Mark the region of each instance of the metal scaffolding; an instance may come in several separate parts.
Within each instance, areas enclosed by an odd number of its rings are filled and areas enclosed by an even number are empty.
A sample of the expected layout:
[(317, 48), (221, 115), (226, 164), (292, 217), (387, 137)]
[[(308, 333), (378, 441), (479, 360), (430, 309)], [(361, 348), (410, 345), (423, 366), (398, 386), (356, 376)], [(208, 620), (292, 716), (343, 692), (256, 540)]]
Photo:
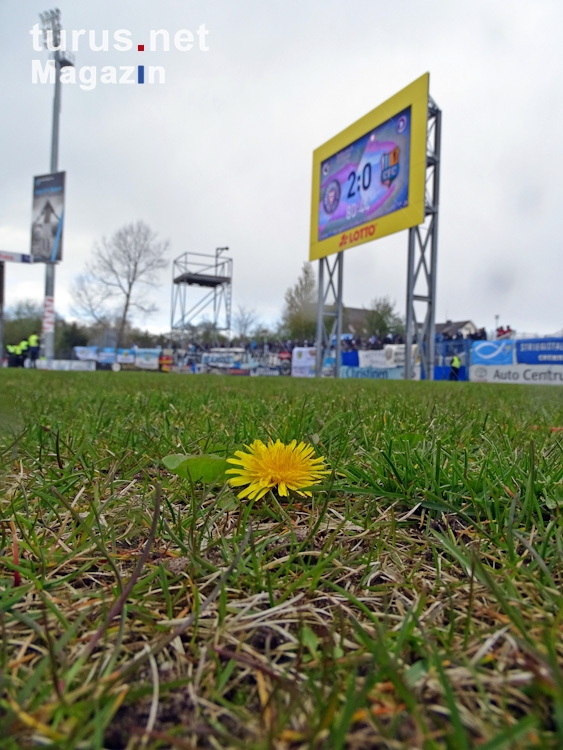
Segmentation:
[[(334, 377), (339, 377), (340, 371), (342, 323), (343, 266), (343, 252), (338, 252), (334, 258), (332, 268), (328, 257), (320, 258), (319, 263), (318, 294), (316, 340), (316, 354), (315, 377), (322, 377), (325, 358), (330, 351), (333, 338), (335, 337), (335, 352)], [(325, 318), (333, 319), (330, 334), (327, 330)], [(332, 296), (332, 305), (328, 300)]]
[[(186, 331), (195, 324), (195, 320), (209, 307), (213, 312), (212, 322), (216, 331), (231, 331), (232, 281), (233, 263), (232, 258), (224, 257), (223, 253), (228, 251), (228, 247), (216, 248), (215, 255), (187, 252), (173, 260), (173, 275), (171, 317), (171, 329)], [(190, 292), (188, 301), (188, 288)]]
[[(425, 206), (425, 220), (422, 224), (409, 229), (407, 285), (406, 337), (405, 360), (405, 379), (413, 378), (412, 344), (416, 343), (420, 354), (423, 376), (427, 380), (434, 380), (435, 346), (435, 324), (439, 197), (440, 175), (441, 127), (442, 112), (430, 96), (428, 106)], [(417, 303), (422, 309), (418, 318), (416, 307)]]

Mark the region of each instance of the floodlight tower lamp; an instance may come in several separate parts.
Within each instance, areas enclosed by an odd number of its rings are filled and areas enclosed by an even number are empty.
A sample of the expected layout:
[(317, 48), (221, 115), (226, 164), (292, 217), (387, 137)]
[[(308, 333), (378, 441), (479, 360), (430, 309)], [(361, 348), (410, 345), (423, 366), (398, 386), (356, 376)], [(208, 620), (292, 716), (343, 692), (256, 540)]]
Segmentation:
[[(50, 173), (54, 175), (58, 170), (59, 130), (59, 124), (61, 93), (60, 72), (62, 68), (74, 65), (74, 56), (66, 51), (60, 49), (62, 24), (61, 19), (61, 12), (57, 7), (39, 14), (45, 40), (49, 31), (51, 38), (51, 47), (55, 48), (51, 53), (55, 63), (55, 89), (54, 93), (50, 163)], [(45, 267), (45, 306), (48, 299), (54, 306), (55, 269), (55, 262), (46, 262)], [(48, 361), (54, 359), (54, 329), (43, 329), (42, 336), (45, 356)]]
[(62, 28), (61, 19), (61, 14), (59, 8), (40, 13), (40, 19), (42, 24), (44, 37), (46, 37), (48, 32), (52, 32), (52, 42), (53, 46), (59, 46), (60, 42), (60, 32)]
[[(46, 33), (51, 32), (52, 36), (51, 40), (53, 48), (60, 47), (60, 33), (62, 29), (61, 17), (61, 13), (59, 9), (55, 8), (56, 9), (40, 13), (40, 19), (42, 23), (44, 39), (48, 38)], [(75, 60), (75, 55), (65, 50), (57, 49), (52, 52), (52, 56), (60, 68), (74, 66)]]

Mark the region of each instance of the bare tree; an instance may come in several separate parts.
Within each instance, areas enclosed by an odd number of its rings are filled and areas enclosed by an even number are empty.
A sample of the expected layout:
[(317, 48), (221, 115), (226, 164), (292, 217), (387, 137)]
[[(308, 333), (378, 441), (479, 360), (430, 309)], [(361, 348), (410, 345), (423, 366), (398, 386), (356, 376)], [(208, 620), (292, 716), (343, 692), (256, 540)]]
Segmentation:
[(253, 329), (259, 326), (258, 320), (254, 309), (249, 309), (239, 304), (233, 318), (233, 330), (237, 336), (242, 340), (247, 339)]
[[(159, 240), (157, 235), (142, 221), (126, 225), (116, 231), (110, 239), (104, 238), (94, 245), (92, 260), (87, 264), (86, 273), (78, 277), (73, 293), (74, 309), (96, 322), (106, 322), (113, 318), (116, 322), (116, 348), (122, 344), (123, 337), (130, 315), (135, 311), (147, 314), (155, 311), (157, 307), (146, 299), (146, 288), (158, 285), (158, 272), (169, 264), (165, 256), (168, 249), (168, 242)], [(112, 309), (111, 305), (116, 302), (117, 306)]]
[(106, 287), (101, 284), (96, 283), (89, 273), (76, 276), (74, 287), (72, 288), (73, 310), (78, 316), (83, 315), (96, 324), (103, 324), (108, 325), (110, 317), (105, 305), (110, 296), (109, 291)]

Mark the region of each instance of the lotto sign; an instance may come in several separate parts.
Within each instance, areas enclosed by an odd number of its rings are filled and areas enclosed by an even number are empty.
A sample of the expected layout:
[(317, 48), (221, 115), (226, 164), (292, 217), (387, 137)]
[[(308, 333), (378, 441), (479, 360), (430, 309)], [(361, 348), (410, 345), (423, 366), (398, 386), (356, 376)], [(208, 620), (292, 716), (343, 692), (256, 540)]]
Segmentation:
[(309, 260), (315, 260), (340, 251), (419, 224), (424, 221), (424, 199), (426, 168), (426, 150), (429, 74), (425, 74), (317, 149), (313, 156), (313, 178)]

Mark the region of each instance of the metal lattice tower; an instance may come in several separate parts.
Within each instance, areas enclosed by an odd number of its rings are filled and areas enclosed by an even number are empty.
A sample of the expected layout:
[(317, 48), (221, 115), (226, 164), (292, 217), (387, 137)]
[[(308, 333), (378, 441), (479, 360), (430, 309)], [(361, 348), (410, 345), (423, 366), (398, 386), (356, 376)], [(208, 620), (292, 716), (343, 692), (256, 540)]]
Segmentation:
[(171, 330), (187, 331), (193, 325), (197, 317), (209, 307), (214, 311), (212, 321), (216, 331), (231, 331), (232, 282), (233, 262), (232, 258), (224, 257), (223, 253), (228, 251), (228, 247), (216, 248), (215, 255), (187, 252), (173, 260), (173, 276), (171, 318)]
[[(440, 175), (441, 125), (442, 112), (430, 96), (428, 103), (426, 179), (425, 200), (425, 220), (422, 224), (409, 229), (409, 247), (408, 252), (405, 375), (406, 380), (413, 377), (412, 344), (417, 343), (425, 379), (434, 380), (435, 343), (436, 278), (437, 274), (438, 220)], [(417, 317), (417, 304), (421, 315)]]
[[(343, 268), (343, 252), (338, 252), (334, 258), (331, 266), (329, 257), (321, 258), (319, 262), (318, 295), (316, 335), (316, 354), (315, 377), (321, 377), (326, 354), (330, 352), (333, 337), (336, 337), (335, 348), (335, 355), (334, 376), (339, 377), (340, 371), (342, 322)], [(325, 321), (326, 317), (333, 318), (332, 326), (329, 334)], [(332, 304), (328, 301), (332, 296)]]

